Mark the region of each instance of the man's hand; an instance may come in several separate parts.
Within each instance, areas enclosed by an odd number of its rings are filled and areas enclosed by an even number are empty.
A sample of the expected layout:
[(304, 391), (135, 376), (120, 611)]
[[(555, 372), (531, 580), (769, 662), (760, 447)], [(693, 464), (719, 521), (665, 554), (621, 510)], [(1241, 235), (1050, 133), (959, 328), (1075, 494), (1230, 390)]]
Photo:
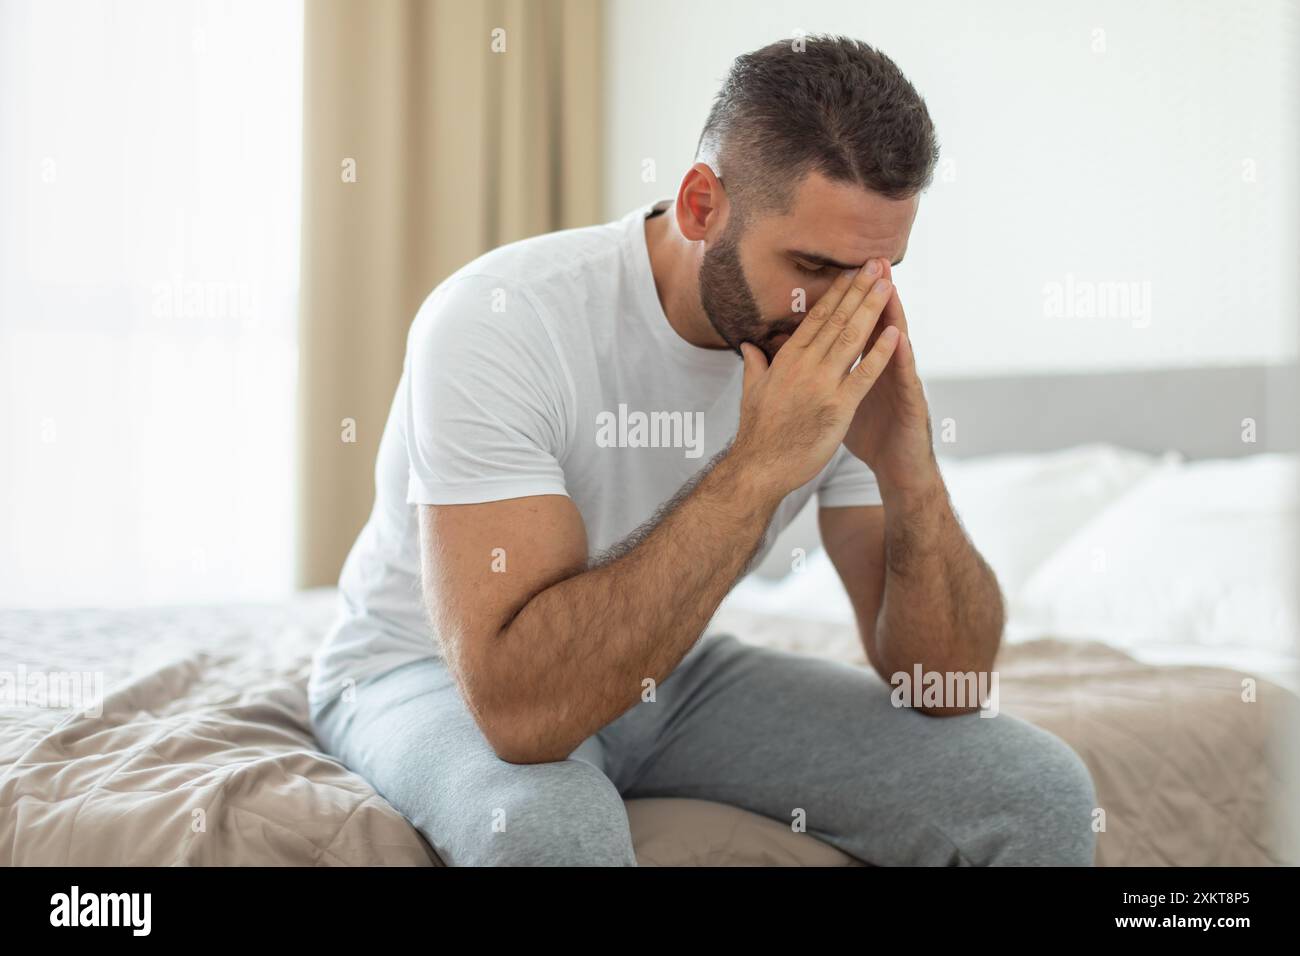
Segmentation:
[[(859, 405), (844, 439), (845, 446), (869, 467), (876, 476), (883, 494), (922, 494), (936, 486), (938, 471), (934, 456), (928, 406), (917, 371), (915, 359), (904, 313), (896, 288), (891, 286), (892, 292), (885, 306), (877, 330), (877, 343), (889, 329), (897, 329), (898, 339), (892, 357), (876, 384)], [(893, 280), (888, 261), (878, 260), (886, 278)]]
[(858, 270), (845, 270), (823, 295), (769, 364), (760, 348), (743, 342), (744, 376), (739, 428), (730, 453), (782, 497), (816, 477), (845, 439), (858, 410), (886, 369), (901, 337), (899, 328), (887, 328), (867, 347), (867, 343), (894, 291), (881, 260), (874, 260)]

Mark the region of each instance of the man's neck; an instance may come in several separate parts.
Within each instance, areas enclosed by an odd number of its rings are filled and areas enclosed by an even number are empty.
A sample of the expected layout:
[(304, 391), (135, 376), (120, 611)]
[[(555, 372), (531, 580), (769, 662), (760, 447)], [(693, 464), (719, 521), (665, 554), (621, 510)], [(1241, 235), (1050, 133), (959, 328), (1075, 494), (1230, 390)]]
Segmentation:
[(644, 221), (645, 237), (657, 294), (670, 326), (686, 342), (697, 347), (709, 349), (726, 348), (725, 343), (712, 327), (699, 301), (698, 286), (699, 252), (697, 246), (684, 238), (677, 227), (671, 201), (663, 212)]

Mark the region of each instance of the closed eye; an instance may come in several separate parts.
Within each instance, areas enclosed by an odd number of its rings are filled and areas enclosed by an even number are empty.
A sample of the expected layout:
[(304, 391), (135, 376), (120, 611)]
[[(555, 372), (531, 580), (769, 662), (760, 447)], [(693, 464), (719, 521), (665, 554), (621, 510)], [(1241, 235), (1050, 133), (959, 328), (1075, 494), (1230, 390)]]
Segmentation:
[(807, 275), (817, 275), (825, 270), (825, 266), (820, 265), (815, 267), (807, 266), (795, 260), (794, 265), (799, 271)]

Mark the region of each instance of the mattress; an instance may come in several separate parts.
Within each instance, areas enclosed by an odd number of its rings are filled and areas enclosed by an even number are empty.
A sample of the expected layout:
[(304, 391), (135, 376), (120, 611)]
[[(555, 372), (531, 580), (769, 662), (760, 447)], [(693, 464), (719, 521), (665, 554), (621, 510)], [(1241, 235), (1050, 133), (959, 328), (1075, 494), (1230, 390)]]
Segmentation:
[[(334, 611), (334, 593), (316, 590), (282, 604), (111, 611), (0, 611), (0, 679), (7, 677), (0, 714), (0, 864), (26, 865), (440, 865), (417, 831), (361, 778), (318, 749), (310, 728), (305, 694), (311, 655)], [(1007, 645), (1000, 659), (1000, 707), (1058, 734), (1081, 755), (1093, 773), (1105, 819), (1096, 861), (1102, 865), (1257, 865), (1283, 862), (1288, 837), (1271, 798), (1284, 786), (1284, 763), (1275, 730), (1294, 716), (1295, 696), (1266, 680), (1257, 680), (1253, 703), (1242, 702), (1242, 674), (1223, 667), (1151, 665), (1103, 643), (1043, 639)], [(638, 860), (644, 865), (861, 865), (837, 850), (774, 820), (721, 804), (660, 798), (627, 802)], [(867, 666), (852, 629), (834, 621), (814, 621), (728, 607), (712, 623), (744, 640)], [(12, 707), (33, 674), (69, 678), (46, 699)], [(78, 689), (72, 676), (91, 675)]]

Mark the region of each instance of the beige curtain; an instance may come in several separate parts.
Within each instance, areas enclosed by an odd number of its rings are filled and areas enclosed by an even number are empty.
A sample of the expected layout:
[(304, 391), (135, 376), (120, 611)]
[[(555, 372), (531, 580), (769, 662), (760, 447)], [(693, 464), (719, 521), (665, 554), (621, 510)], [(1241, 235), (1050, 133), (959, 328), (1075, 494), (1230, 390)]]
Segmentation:
[(600, 222), (602, 0), (311, 0), (305, 6), (303, 249), (300, 328), (298, 578), (301, 587), (332, 583), (372, 504), (375, 454), (401, 367), (406, 331), (421, 301), (438, 282), (470, 259), (499, 244), (546, 231)]

